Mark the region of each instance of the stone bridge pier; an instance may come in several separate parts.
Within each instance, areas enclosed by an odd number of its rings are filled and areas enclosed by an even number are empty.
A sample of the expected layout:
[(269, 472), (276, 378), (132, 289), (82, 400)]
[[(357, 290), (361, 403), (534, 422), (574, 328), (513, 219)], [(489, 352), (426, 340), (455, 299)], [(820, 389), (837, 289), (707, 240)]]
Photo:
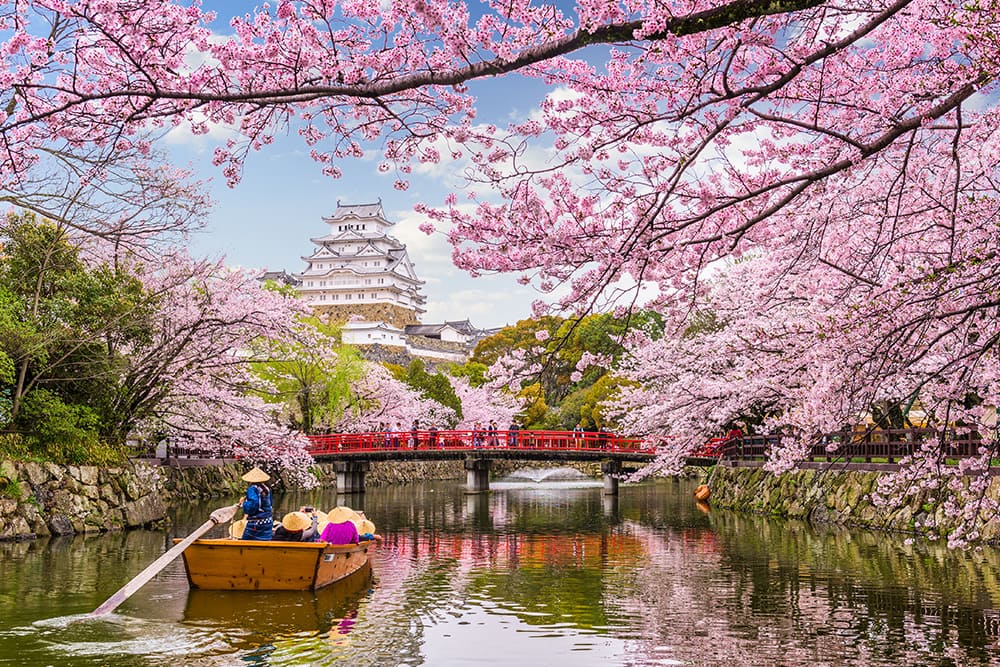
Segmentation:
[(619, 493), (619, 476), (622, 471), (622, 461), (615, 459), (601, 461), (601, 470), (603, 477), (604, 488), (602, 493), (607, 496), (617, 496)]
[(343, 493), (364, 493), (366, 484), (366, 473), (370, 468), (370, 461), (359, 461), (349, 460), (347, 461), (334, 461), (334, 470), (336, 474), (336, 489), (338, 494)]
[(489, 476), (491, 464), (491, 460), (487, 458), (474, 458), (470, 457), (465, 459), (465, 469), (467, 473), (466, 494), (477, 494), (489, 491)]

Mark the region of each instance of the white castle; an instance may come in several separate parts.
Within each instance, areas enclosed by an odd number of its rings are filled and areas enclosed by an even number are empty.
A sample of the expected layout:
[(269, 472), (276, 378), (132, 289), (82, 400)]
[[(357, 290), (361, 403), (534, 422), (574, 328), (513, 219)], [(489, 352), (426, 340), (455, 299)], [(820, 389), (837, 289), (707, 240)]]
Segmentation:
[[(368, 204), (342, 204), (339, 200), (334, 215), (322, 219), (330, 228), (325, 235), (310, 239), (315, 246), (311, 255), (302, 258), (307, 264), (305, 270), (291, 277), (302, 299), (311, 306), (315, 313), (342, 325), (342, 342), (355, 345), (378, 345), (404, 348), (412, 355), (444, 360), (461, 361), (467, 358), (473, 345), (487, 332), (475, 329), (467, 320), (428, 325), (420, 323), (427, 301), (421, 291), (424, 281), (419, 279), (403, 243), (388, 234), (394, 222), (387, 220), (380, 201)], [(282, 277), (276, 273), (266, 277)]]

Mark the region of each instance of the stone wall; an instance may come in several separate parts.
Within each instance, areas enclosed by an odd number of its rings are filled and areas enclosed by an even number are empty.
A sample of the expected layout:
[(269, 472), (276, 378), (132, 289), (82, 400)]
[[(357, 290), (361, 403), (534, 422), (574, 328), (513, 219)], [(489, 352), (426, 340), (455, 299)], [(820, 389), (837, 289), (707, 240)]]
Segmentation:
[(382, 302), (380, 303), (365, 303), (326, 305), (313, 305), (314, 312), (326, 317), (331, 324), (342, 324), (348, 321), (351, 316), (358, 315), (371, 322), (384, 322), (401, 329), (408, 324), (420, 324), (415, 310), (396, 304)]
[(156, 523), (166, 518), (167, 504), (176, 499), (191, 500), (242, 494), (247, 484), (240, 479), (244, 471), (243, 466), (237, 463), (175, 467), (161, 467), (136, 461), (118, 468), (100, 468), (93, 466), (63, 466), (47, 463), (3, 461), (0, 465), (0, 539), (23, 539), (42, 536), (114, 531)]
[(0, 468), (0, 539), (18, 539), (40, 536), (109, 531), (145, 525), (164, 519), (166, 512), (163, 489), (167, 480), (158, 468), (133, 463), (126, 467), (102, 469), (94, 466), (62, 466), (29, 462), (2, 461)]
[[(927, 492), (917, 494), (906, 504), (891, 508), (875, 507), (871, 501), (871, 494), (883, 472), (802, 469), (775, 475), (758, 468), (739, 468), (717, 467), (711, 479), (711, 502), (713, 506), (760, 514), (807, 520), (816, 523), (829, 523), (897, 532), (918, 533), (930, 532), (921, 527), (926, 517), (933, 516), (937, 535), (947, 535), (954, 525), (942, 506), (943, 491), (933, 495)], [(988, 542), (1000, 541), (1000, 518), (994, 518), (979, 527), (981, 539)], [(988, 493), (995, 498), (1000, 494), (1000, 478), (994, 478)]]

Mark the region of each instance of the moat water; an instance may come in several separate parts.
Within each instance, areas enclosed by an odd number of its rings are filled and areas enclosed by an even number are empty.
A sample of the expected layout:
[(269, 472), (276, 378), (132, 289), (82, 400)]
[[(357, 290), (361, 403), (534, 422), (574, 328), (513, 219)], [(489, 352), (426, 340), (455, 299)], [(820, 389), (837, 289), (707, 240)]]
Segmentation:
[(173, 537), (186, 535), (225, 499), (177, 509), (169, 530), (0, 544), (0, 663), (18, 665), (517, 665), (630, 665), (1000, 665), (1000, 552), (993, 548), (956, 553), (934, 544), (906, 545), (903, 537), (753, 517), (697, 506), (691, 498), (692, 483), (659, 482), (623, 487), (619, 498), (607, 498), (592, 481), (505, 482), (487, 496), (467, 496), (459, 483), (443, 482), (369, 489), (362, 497), (306, 492), (278, 499), (279, 512), (309, 502), (325, 509), (346, 502), (373, 517), (386, 541), (373, 555), (371, 571), (312, 594), (190, 591), (179, 559), (106, 619), (92, 621), (84, 616), (167, 549)]

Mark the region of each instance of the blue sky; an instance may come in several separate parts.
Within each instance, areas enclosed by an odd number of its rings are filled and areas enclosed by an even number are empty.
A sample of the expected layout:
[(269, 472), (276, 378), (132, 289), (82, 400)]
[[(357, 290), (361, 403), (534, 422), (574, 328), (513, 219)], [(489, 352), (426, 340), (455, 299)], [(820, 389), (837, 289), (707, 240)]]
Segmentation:
[(214, 142), (211, 136), (195, 136), (175, 130), (167, 139), (172, 159), (179, 165), (191, 168), (199, 178), (210, 179), (210, 194), (217, 204), (207, 216), (207, 227), (192, 238), (192, 251), (198, 255), (225, 256), (228, 264), (298, 272), (306, 266), (300, 257), (310, 254), (313, 246), (308, 239), (325, 234), (329, 230), (321, 218), (334, 212), (338, 199), (345, 203), (369, 203), (381, 198), (387, 218), (397, 223), (393, 234), (406, 245), (420, 277), (426, 281), (427, 310), (425, 323), (469, 318), (479, 327), (501, 326), (530, 316), (530, 303), (540, 296), (534, 289), (516, 283), (515, 276), (486, 276), (474, 279), (451, 265), (451, 247), (440, 233), (428, 236), (417, 228), (424, 220), (412, 210), (417, 201), (439, 206), (448, 190), (446, 181), (454, 177), (445, 163), (433, 174), (412, 176), (407, 192), (393, 189), (394, 174), (379, 174), (376, 159), (353, 160), (340, 163), (345, 176), (339, 179), (326, 178), (310, 157), (296, 134), (283, 138), (248, 159), (242, 182), (233, 189), (227, 187), (219, 169), (210, 164)]
[[(428, 323), (469, 318), (476, 327), (497, 327), (531, 316), (531, 302), (542, 296), (534, 288), (517, 283), (516, 276), (485, 276), (474, 279), (451, 265), (451, 247), (440, 233), (428, 236), (417, 228), (424, 220), (412, 210), (418, 201), (439, 206), (457, 179), (457, 167), (444, 163), (430, 170), (414, 170), (407, 192), (392, 188), (397, 175), (378, 173), (378, 146), (372, 146), (373, 158), (341, 162), (342, 179), (323, 177), (318, 165), (310, 159), (304, 143), (293, 130), (247, 160), (242, 181), (234, 190), (227, 187), (220, 169), (211, 165), (212, 150), (224, 137), (219, 133), (198, 136), (176, 129), (166, 139), (171, 158), (177, 165), (192, 168), (199, 179), (211, 179), (210, 192), (217, 205), (207, 216), (207, 228), (192, 239), (192, 251), (198, 255), (224, 256), (230, 265), (299, 272), (305, 267), (301, 257), (312, 252), (309, 238), (324, 234), (328, 230), (321, 218), (334, 212), (338, 198), (345, 203), (369, 203), (381, 198), (387, 218), (397, 223), (393, 234), (406, 244), (419, 276), (426, 281), (427, 312), (422, 320)], [(471, 84), (470, 88), (480, 96), (478, 122), (505, 125), (513, 118), (522, 119), (534, 110), (547, 91), (538, 81), (510, 77)], [(222, 22), (217, 31), (226, 32), (228, 27)]]

